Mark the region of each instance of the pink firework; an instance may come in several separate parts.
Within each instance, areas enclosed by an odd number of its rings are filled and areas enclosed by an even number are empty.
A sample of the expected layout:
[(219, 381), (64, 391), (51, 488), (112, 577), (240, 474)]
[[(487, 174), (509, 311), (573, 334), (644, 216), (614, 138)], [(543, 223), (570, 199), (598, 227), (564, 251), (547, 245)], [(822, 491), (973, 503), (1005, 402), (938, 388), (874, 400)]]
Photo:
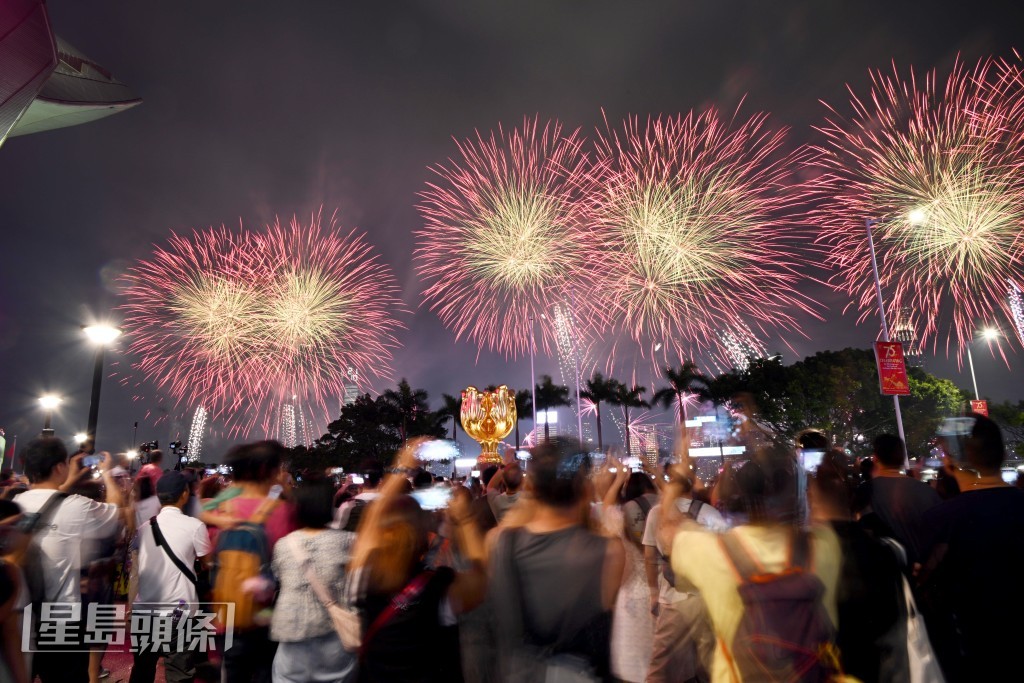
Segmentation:
[(536, 323), (539, 349), (548, 352), (555, 340), (550, 307), (570, 299), (572, 289), (588, 290), (582, 240), (585, 219), (579, 200), (581, 179), (588, 178), (579, 132), (564, 135), (560, 124), (550, 121), (541, 128), (537, 120), (525, 121), (521, 129), (494, 133), (458, 143), (459, 158), (433, 169), (440, 178), (421, 194), (419, 209), (426, 223), (417, 233), (416, 268), (426, 284), (424, 300), (457, 337), (513, 357), (530, 352), (531, 316)]
[(947, 354), (952, 346), (959, 360), (980, 326), (993, 323), (998, 314), (1008, 315), (1005, 282), (1022, 276), (1021, 227), (1024, 223), (1024, 180), (1020, 145), (1024, 124), (1019, 66), (982, 60), (971, 70), (958, 62), (943, 81), (932, 71), (920, 80), (911, 70), (908, 80), (902, 80), (894, 64), (892, 73), (871, 72), (872, 86), (865, 98), (851, 91), (851, 114), (848, 119), (833, 109), (820, 131), (826, 137), (811, 164), (821, 173), (817, 183), (823, 197), (815, 216), (822, 229), (817, 241), (829, 250), (827, 262), (835, 271), (832, 284), (849, 295), (860, 312), (860, 321), (877, 317), (877, 302), (865, 229), (866, 220), (874, 221), (873, 233), (889, 321), (903, 319), (915, 327), (921, 344), (936, 347), (944, 337)]
[(329, 419), (345, 386), (355, 380), (388, 376), (398, 322), (393, 315), (403, 309), (394, 278), (357, 233), (340, 234), (333, 217), (325, 227), (318, 212), (307, 225), (294, 218), (285, 226), (278, 221), (261, 232), (231, 231), (223, 227), (194, 232), (191, 239), (175, 235), (147, 261), (138, 263), (125, 275), (125, 326), (136, 371), (183, 406), (202, 405), (233, 434), (246, 434), (257, 424), (269, 435), (277, 436), (282, 406), (291, 405), (291, 413), (299, 414), (303, 405)]
[(582, 242), (588, 246), (587, 263), (600, 279), (592, 295), (611, 316), (614, 327), (624, 329), (641, 347), (659, 349), (667, 360), (691, 356), (693, 349), (720, 351), (721, 332), (751, 325), (763, 332), (768, 328), (799, 329), (797, 315), (813, 312), (815, 303), (795, 289), (801, 279), (796, 268), (804, 258), (796, 248), (804, 236), (802, 225), (793, 218), (805, 190), (791, 177), (801, 153), (782, 153), (784, 131), (768, 131), (764, 114), (739, 122), (723, 121), (715, 110), (683, 116), (651, 118), (644, 126), (635, 118), (627, 120), (620, 131), (599, 136), (596, 166), (600, 179), (589, 199), (593, 239)]

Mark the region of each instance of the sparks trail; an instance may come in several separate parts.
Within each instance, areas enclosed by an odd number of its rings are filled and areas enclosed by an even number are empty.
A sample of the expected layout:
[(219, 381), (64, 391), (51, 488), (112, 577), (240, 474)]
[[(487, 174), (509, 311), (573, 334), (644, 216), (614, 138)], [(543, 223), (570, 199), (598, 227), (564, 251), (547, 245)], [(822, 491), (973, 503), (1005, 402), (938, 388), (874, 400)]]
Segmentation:
[(663, 347), (665, 358), (691, 357), (692, 349), (725, 354), (719, 331), (753, 327), (798, 330), (797, 314), (814, 313), (815, 303), (797, 290), (800, 241), (806, 242), (803, 226), (796, 217), (806, 189), (790, 175), (803, 153), (781, 154), (784, 133), (768, 131), (764, 114), (736, 124), (723, 121), (715, 111), (683, 116), (650, 118), (644, 126), (635, 117), (626, 121), (620, 130), (599, 135), (596, 168), (600, 177), (589, 199), (594, 239), (587, 241), (587, 264), (600, 276), (596, 292), (616, 328), (624, 328), (642, 348)]
[(191, 238), (175, 235), (148, 260), (136, 264), (124, 277), (126, 326), (135, 371), (173, 397), (179, 407), (204, 406), (211, 419), (223, 420), (231, 434), (246, 434), (257, 425), (270, 436), (277, 436), (275, 416), (283, 403), (298, 402), (317, 409), (327, 420), (354, 369), (359, 377), (388, 377), (398, 322), (394, 315), (403, 309), (392, 274), (357, 233), (340, 234), (333, 215), (326, 226), (317, 212), (306, 225), (294, 217), (286, 226), (277, 221), (262, 232), (230, 231), (223, 227), (195, 231)]
[[(586, 219), (580, 197), (589, 176), (578, 130), (565, 135), (559, 122), (547, 122), (542, 129), (538, 120), (525, 120), (522, 128), (494, 133), (457, 143), (459, 157), (433, 169), (439, 178), (422, 192), (418, 209), (426, 222), (417, 232), (416, 269), (425, 282), (424, 301), (459, 338), (467, 338), (478, 346), (514, 357), (530, 352), (530, 316), (534, 317), (539, 332), (538, 347), (549, 354), (555, 338), (549, 321), (551, 305), (568, 298), (572, 287), (589, 290), (589, 274), (585, 261)], [(580, 313), (587, 321), (597, 314), (589, 307)]]
[(892, 73), (871, 72), (872, 85), (866, 98), (850, 91), (852, 115), (847, 119), (834, 108), (819, 131), (825, 136), (811, 164), (822, 172), (816, 184), (823, 200), (814, 215), (822, 229), (817, 241), (829, 249), (827, 263), (836, 271), (831, 284), (850, 295), (862, 321), (874, 315), (877, 306), (864, 227), (866, 218), (879, 220), (873, 231), (889, 320), (894, 319), (901, 308), (910, 309), (922, 345), (953, 347), (959, 360), (979, 325), (994, 322), (998, 311), (1009, 317), (1005, 282), (1021, 279), (1022, 227), (1024, 220), (1024, 177), (1020, 174), (1024, 107), (1021, 71), (1017, 63), (981, 60), (971, 69), (958, 61), (944, 81), (933, 70), (920, 79), (912, 70), (904, 81), (894, 65)]

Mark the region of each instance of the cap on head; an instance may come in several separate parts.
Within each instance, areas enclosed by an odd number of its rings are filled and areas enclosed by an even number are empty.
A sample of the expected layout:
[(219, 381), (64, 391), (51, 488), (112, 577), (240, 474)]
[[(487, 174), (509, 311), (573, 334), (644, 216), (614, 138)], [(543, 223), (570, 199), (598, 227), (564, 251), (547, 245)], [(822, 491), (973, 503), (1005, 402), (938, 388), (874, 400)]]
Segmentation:
[(172, 504), (177, 502), (188, 488), (188, 480), (181, 472), (172, 470), (162, 475), (158, 481), (156, 487), (156, 492), (159, 499), (162, 504)]

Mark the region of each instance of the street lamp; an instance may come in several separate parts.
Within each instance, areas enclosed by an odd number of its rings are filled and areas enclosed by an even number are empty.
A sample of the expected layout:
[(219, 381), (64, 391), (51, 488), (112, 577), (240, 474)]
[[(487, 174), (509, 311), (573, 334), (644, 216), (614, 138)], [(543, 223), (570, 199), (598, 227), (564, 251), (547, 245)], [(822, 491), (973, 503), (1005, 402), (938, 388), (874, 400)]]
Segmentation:
[(62, 403), (62, 398), (52, 394), (46, 394), (38, 398), (39, 405), (44, 409), (44, 424), (41, 436), (46, 437), (50, 437), (54, 436), (54, 431), (51, 427), (52, 412)]
[[(980, 396), (976, 379), (971, 350), (971, 344), (976, 340), (972, 339), (966, 346), (973, 387), (976, 398), (976, 400), (980, 400)], [(996, 328), (988, 327), (981, 330), (980, 337), (984, 340), (990, 343), (999, 337), (999, 332)]]
[[(872, 228), (878, 224), (880, 220), (868, 218), (865, 223), (872, 268), (881, 321), (881, 334), (884, 342), (890, 342), (890, 337), (886, 318), (884, 301), (880, 281), (875, 250), (872, 233)], [(909, 467), (906, 450), (906, 442), (899, 400), (899, 395), (893, 395), (895, 414), (899, 436), (904, 445), (904, 466)], [(909, 221), (915, 224), (923, 222), (925, 215), (923, 210), (915, 209), (908, 217)]]
[(104, 355), (105, 348), (119, 337), (122, 333), (120, 329), (109, 325), (99, 324), (82, 327), (87, 339), (97, 347), (95, 360), (88, 421), (86, 430), (89, 452), (93, 452), (95, 448), (100, 394), (102, 382)]

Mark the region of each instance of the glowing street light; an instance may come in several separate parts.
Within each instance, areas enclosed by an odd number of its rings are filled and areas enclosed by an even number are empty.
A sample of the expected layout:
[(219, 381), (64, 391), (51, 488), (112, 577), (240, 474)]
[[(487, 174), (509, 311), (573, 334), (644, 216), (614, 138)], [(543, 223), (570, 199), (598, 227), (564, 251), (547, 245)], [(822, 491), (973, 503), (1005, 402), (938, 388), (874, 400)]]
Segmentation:
[[(890, 342), (889, 330), (886, 318), (884, 301), (881, 286), (872, 232), (872, 228), (878, 225), (880, 221), (869, 217), (865, 222), (866, 232), (879, 310), (882, 341)], [(906, 441), (899, 399), (899, 395), (893, 395), (894, 409), (897, 425), (898, 434), (904, 445), (904, 467), (910, 467), (906, 451)], [(913, 222), (916, 217), (923, 222), (925, 215), (924, 209), (914, 209), (907, 218)]]
[(62, 398), (53, 394), (47, 394), (42, 396), (38, 400), (39, 404), (44, 411), (44, 424), (42, 432), (42, 437), (49, 437), (54, 435), (54, 431), (51, 427), (52, 412), (63, 402)]
[[(967, 350), (967, 354), (974, 392), (977, 400), (981, 400), (976, 379), (971, 350), (971, 344), (976, 340), (972, 339), (966, 346)], [(977, 336), (990, 343), (998, 338), (1001, 335), (998, 329), (991, 327), (987, 327), (982, 329)]]
[(73, 438), (76, 443), (80, 444), (84, 443), (87, 439), (87, 435), (83, 432), (79, 432), (74, 435)]
[(86, 336), (97, 348), (95, 359), (89, 414), (86, 432), (87, 449), (91, 454), (95, 449), (95, 440), (101, 387), (102, 383), (104, 352), (105, 348), (116, 340), (122, 333), (120, 329), (106, 324), (97, 324), (82, 327), (83, 331)]

